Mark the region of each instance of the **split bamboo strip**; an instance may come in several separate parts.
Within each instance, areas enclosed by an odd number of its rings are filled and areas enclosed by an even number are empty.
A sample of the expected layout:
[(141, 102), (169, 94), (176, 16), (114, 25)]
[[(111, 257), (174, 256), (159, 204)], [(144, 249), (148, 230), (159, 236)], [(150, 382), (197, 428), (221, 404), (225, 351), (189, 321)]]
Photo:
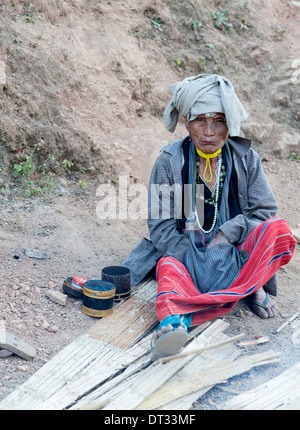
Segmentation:
[[(91, 393), (81, 399), (71, 407), (72, 409), (109, 400), (117, 398), (117, 396), (121, 396), (123, 392), (129, 388), (129, 386), (134, 384), (143, 385), (146, 377), (145, 373), (142, 369), (134, 373), (128, 367), (122, 375), (106, 383)], [(198, 336), (197, 344), (205, 344), (210, 342), (217, 341), (224, 331), (229, 327), (228, 323), (221, 319), (215, 321), (211, 324), (205, 324), (206, 329), (201, 332)], [(159, 376), (156, 381), (152, 381), (152, 385), (156, 383), (161, 384), (161, 379)], [(164, 378), (165, 367), (160, 365), (160, 367)], [(147, 344), (146, 339), (143, 339), (146, 348)], [(148, 365), (150, 362), (150, 353), (148, 359)], [(149, 335), (148, 340), (150, 346), (150, 337)], [(131, 410), (131, 405), (127, 407)], [(124, 404), (122, 408), (126, 408)], [(144, 366), (145, 362), (142, 363)]]
[(275, 333), (277, 334), (291, 322), (299, 316), (299, 312), (296, 312), (296, 313), (292, 315), (289, 319), (278, 328), (276, 329)]
[(150, 352), (149, 347), (151, 335), (149, 335), (128, 351), (126, 351), (126, 355), (133, 351), (137, 348), (144, 348), (145, 354), (140, 356), (139, 358), (128, 365), (121, 374), (119, 374), (110, 378), (98, 387), (84, 395), (69, 408), (72, 409), (77, 409), (86, 405), (99, 403), (101, 398), (101, 402), (103, 401), (101, 397), (102, 396), (107, 392), (114, 389), (115, 386), (120, 386), (124, 380), (126, 380), (136, 373), (140, 371), (148, 365), (150, 360)]
[(284, 403), (284, 404), (277, 408), (277, 410), (295, 410), (300, 411), (300, 395), (298, 398), (291, 401), (288, 401)]
[(170, 361), (183, 358), (184, 357), (191, 355), (195, 355), (208, 350), (218, 348), (227, 344), (239, 340), (244, 337), (244, 333), (240, 333), (242, 334), (236, 336), (232, 338), (229, 338), (221, 342), (207, 345), (203, 347), (197, 349), (182, 353), (174, 355), (164, 358), (157, 360), (157, 363), (161, 363), (164, 364)]
[(76, 409), (78, 410), (99, 410), (103, 408), (107, 403), (107, 401), (105, 402), (101, 402), (85, 406), (83, 406)]
[(151, 302), (155, 304), (157, 292), (157, 287), (158, 285), (156, 281), (152, 279), (150, 279), (140, 284), (135, 290), (133, 294), (134, 295), (144, 300)]
[(188, 340), (189, 340), (200, 334), (202, 332), (211, 324), (211, 321), (207, 321), (207, 322), (200, 324), (192, 329), (189, 333), (188, 336)]
[[(209, 367), (215, 366), (226, 361), (237, 359), (241, 352), (231, 343), (217, 349), (209, 350), (199, 354), (189, 363), (176, 374), (170, 381), (170, 382), (183, 379), (187, 376), (192, 375), (195, 371), (195, 369), (205, 369)], [(213, 384), (181, 398), (175, 400), (162, 406), (160, 409), (167, 410), (189, 410), (197, 400), (213, 387)], [(221, 334), (220, 338), (226, 338), (226, 334)]]
[[(65, 409), (69, 407), (81, 397), (97, 387), (105, 381), (114, 376), (121, 370), (128, 366), (146, 353), (146, 349), (137, 345), (124, 352), (124, 350), (113, 348), (108, 355), (107, 353), (103, 358), (99, 352), (99, 357), (89, 364), (86, 369), (84, 369), (71, 381), (70, 381), (58, 390), (40, 405), (39, 409), (48, 410), (56, 410)], [(110, 344), (105, 347), (109, 348)]]
[(263, 337), (261, 337), (257, 339), (250, 341), (241, 342), (238, 346), (241, 347), (253, 346), (268, 342), (269, 341), (269, 337), (267, 336)]
[[(149, 363), (150, 355), (142, 357), (136, 362), (131, 364), (120, 374), (110, 379), (106, 382), (94, 390), (88, 393), (77, 401), (68, 409), (75, 410), (80, 409), (90, 405), (103, 404), (102, 408), (109, 403), (109, 399), (105, 397), (107, 397), (107, 393), (113, 393), (117, 388), (118, 394), (122, 388), (122, 384), (127, 381), (133, 376), (144, 369)], [(103, 397), (107, 399), (103, 401)], [(111, 394), (109, 394), (110, 399)]]
[[(36, 403), (41, 403), (41, 401), (54, 393), (69, 381), (86, 366), (95, 359), (100, 352), (105, 354), (107, 346), (101, 342), (90, 340), (83, 337), (79, 337), (61, 351), (51, 360), (47, 363), (26, 382), (1, 402), (0, 409), (12, 409), (16, 408), (23, 409), (27, 408), (32, 409)], [(59, 375), (57, 371), (59, 368)]]
[[(157, 285), (154, 281), (143, 284), (142, 289), (150, 300), (141, 299), (138, 292), (131, 298), (117, 305), (113, 321), (108, 321), (109, 317), (103, 318), (94, 326), (94, 330), (89, 331), (75, 340), (61, 351), (47, 363), (36, 373), (1, 402), (0, 409), (60, 409), (68, 407), (78, 399), (130, 364), (149, 351), (149, 347), (134, 347), (138, 340), (157, 323), (154, 301)], [(108, 342), (110, 338), (112, 345)]]
[[(100, 386), (91, 396), (89, 395), (81, 399), (73, 405), (71, 409), (77, 409), (78, 405), (80, 407), (89, 405), (89, 399), (95, 396), (91, 404), (100, 403), (102, 402), (105, 403), (105, 407), (110, 403), (112, 399), (116, 398), (117, 396), (121, 396), (123, 391), (127, 389), (131, 385), (132, 385), (134, 380), (144, 373), (144, 369), (149, 365), (149, 359), (147, 364), (145, 367), (145, 362), (142, 363), (142, 368), (135, 367), (135, 369), (132, 367), (130, 372), (127, 373), (126, 377), (122, 378), (121, 376), (114, 378), (110, 381)], [(128, 410), (132, 409), (126, 405), (123, 407), (118, 408)], [(98, 399), (96, 395), (98, 391)]]
[(183, 397), (202, 388), (224, 382), (231, 377), (244, 373), (254, 367), (265, 364), (272, 363), (278, 361), (278, 354), (271, 351), (258, 354), (232, 361), (225, 362), (213, 367), (208, 368), (203, 371), (197, 372), (181, 380), (174, 381), (166, 384), (154, 393), (148, 396), (146, 400), (138, 405), (137, 409), (144, 409), (151, 410), (159, 408), (173, 400)]
[[(124, 409), (129, 410), (134, 409), (148, 397), (152, 393), (164, 384), (175, 374), (189, 362), (194, 358), (191, 355), (179, 360), (172, 361), (164, 364), (153, 363), (125, 385), (122, 391), (119, 395), (115, 395), (111, 397), (110, 402), (104, 409), (109, 410), (117, 410)], [(209, 332), (203, 336), (200, 335), (185, 347), (185, 351), (191, 350), (203, 344), (203, 338), (210, 342), (220, 334), (228, 325), (223, 320), (218, 320), (202, 333), (203, 334), (207, 331)], [(98, 400), (106, 400), (102, 398)]]
[(141, 291), (139, 291), (129, 299), (118, 305), (112, 314), (102, 319), (91, 328), (87, 333), (91, 337), (105, 342), (120, 348), (126, 348), (131, 346), (142, 338), (146, 333), (150, 331), (157, 322), (157, 319), (155, 305), (153, 301), (153, 294), (156, 294), (157, 283), (153, 281), (145, 283), (142, 288), (149, 300), (147, 300), (141, 296)]
[(300, 362), (298, 362), (289, 369), (286, 370), (278, 376), (249, 391), (242, 393), (219, 406), (220, 409), (231, 410), (272, 410), (288, 408), (288, 404), (296, 404), (296, 402), (300, 403)]

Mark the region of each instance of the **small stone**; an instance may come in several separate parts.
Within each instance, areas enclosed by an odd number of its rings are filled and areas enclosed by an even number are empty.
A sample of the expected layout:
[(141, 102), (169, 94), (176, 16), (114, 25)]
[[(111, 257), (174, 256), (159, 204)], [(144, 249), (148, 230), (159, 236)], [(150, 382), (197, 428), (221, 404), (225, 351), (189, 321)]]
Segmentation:
[(246, 316), (247, 316), (245, 311), (241, 309), (239, 309), (235, 314), (236, 317), (242, 318), (246, 318)]
[(28, 366), (24, 365), (20, 365), (16, 366), (18, 370), (25, 372), (28, 372), (29, 370)]
[(25, 256), (30, 257), (28, 258), (43, 259), (47, 258), (47, 254), (41, 254), (39, 251), (27, 249), (25, 251)]
[(44, 321), (41, 327), (43, 328), (41, 329), (47, 330), (49, 328), (50, 324), (49, 325), (48, 321), (44, 320)]
[(54, 289), (55, 287), (55, 283), (53, 281), (49, 281), (49, 287), (50, 289)]
[(60, 292), (48, 289), (46, 292), (46, 296), (52, 301), (62, 306), (66, 306), (68, 296)]
[(51, 325), (53, 326), (48, 327), (47, 331), (53, 333), (55, 333), (59, 331), (59, 327), (55, 325)]

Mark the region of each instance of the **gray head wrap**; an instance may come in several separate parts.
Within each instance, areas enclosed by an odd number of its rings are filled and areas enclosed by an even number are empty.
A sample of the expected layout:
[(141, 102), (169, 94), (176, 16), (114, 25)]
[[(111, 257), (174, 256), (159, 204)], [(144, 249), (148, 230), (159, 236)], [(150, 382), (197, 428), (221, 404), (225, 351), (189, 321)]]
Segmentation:
[(170, 91), (173, 97), (166, 108), (164, 114), (164, 123), (167, 129), (172, 132), (175, 130), (180, 114), (189, 121), (193, 120), (199, 115), (214, 112), (225, 113), (229, 134), (231, 136), (238, 136), (240, 132), (240, 123), (246, 119), (248, 115), (235, 92), (233, 86), (229, 80), (219, 75), (208, 75), (200, 74), (200, 75), (189, 77), (180, 82), (175, 83), (170, 86)]

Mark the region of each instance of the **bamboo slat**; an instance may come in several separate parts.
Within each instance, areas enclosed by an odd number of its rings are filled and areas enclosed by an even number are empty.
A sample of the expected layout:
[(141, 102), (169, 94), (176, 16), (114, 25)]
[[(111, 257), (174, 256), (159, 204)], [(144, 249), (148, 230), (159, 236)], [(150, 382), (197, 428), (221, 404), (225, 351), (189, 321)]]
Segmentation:
[[(230, 360), (235, 360), (240, 355), (240, 351), (232, 344), (226, 344), (216, 349), (208, 350), (198, 355), (186, 366), (179, 371), (169, 382), (181, 380), (195, 372), (195, 369), (205, 369), (209, 367), (216, 366), (220, 363)], [(197, 400), (214, 386), (210, 385), (195, 392), (165, 404), (157, 409), (170, 410), (189, 410)], [(217, 339), (227, 339), (226, 334), (221, 334)]]
[(294, 404), (293, 408), (300, 404), (300, 362), (295, 364), (295, 365), (288, 369), (278, 376), (265, 383), (260, 385), (254, 389), (241, 394), (233, 398), (220, 406), (220, 409), (229, 410), (265, 410), (288, 409)]
[[(254, 356), (244, 360), (237, 368), (236, 359), (241, 352), (233, 345), (228, 343), (228, 337), (223, 333), (230, 325), (223, 320), (219, 319), (196, 328), (189, 335), (189, 341), (183, 352), (188, 352), (201, 349), (202, 352), (193, 355), (189, 354), (163, 364), (161, 361), (150, 363), (150, 336), (146, 335), (157, 323), (155, 310), (156, 282), (150, 280), (139, 287), (129, 299), (116, 306), (112, 315), (102, 319), (83, 335), (76, 339), (61, 351), (25, 382), (0, 403), (0, 409), (33, 409), (37, 410), (60, 409), (85, 409), (128, 410), (151, 407), (175, 409), (189, 409), (197, 398), (215, 384), (234, 374), (239, 370), (241, 372), (253, 364)], [(202, 373), (195, 374), (195, 369), (201, 369)], [(194, 384), (195, 376), (198, 383)], [(215, 344), (212, 350), (211, 344)]]
[[(119, 372), (144, 355), (149, 351), (149, 341), (146, 347), (143, 341), (138, 344), (139, 339), (157, 323), (154, 300), (156, 292), (156, 282), (150, 281), (141, 286), (141, 290), (126, 301), (118, 305), (111, 316), (102, 319), (89, 331), (75, 340), (61, 351), (25, 382), (0, 403), (0, 409), (61, 409), (69, 407), (79, 398)], [(144, 292), (145, 298), (140, 297)]]
[(62, 409), (67, 407), (87, 392), (114, 375), (134, 361), (145, 354), (145, 348), (134, 346), (125, 355), (124, 351), (112, 346), (88, 337), (85, 335), (78, 338), (58, 354), (38, 371), (22, 385), (9, 395), (0, 405), (0, 409), (38, 410), (55, 409)]
[(276, 329), (275, 333), (277, 334), (282, 330), (295, 319), (300, 315), (299, 311), (298, 313), (297, 311), (296, 313), (292, 315), (289, 319), (278, 328)]
[(279, 410), (295, 410), (300, 411), (300, 396), (297, 396), (299, 397), (295, 399), (290, 401), (290, 400), (284, 402), (281, 406), (276, 409)]
[[(182, 368), (195, 357), (191, 356), (186, 356), (179, 360), (175, 360), (164, 364), (154, 362), (141, 372), (135, 375), (129, 380), (125, 381), (122, 387), (118, 387), (114, 392), (110, 392), (102, 398), (98, 399), (98, 401), (102, 401), (110, 399), (109, 403), (103, 408), (107, 410), (118, 410), (122, 409), (131, 410), (136, 408), (152, 393), (164, 384)], [(201, 345), (215, 341), (217, 341), (220, 335), (229, 325), (222, 320), (217, 320), (189, 344), (184, 350), (187, 351), (196, 348)]]
[(195, 355), (208, 350), (218, 348), (234, 341), (239, 340), (244, 336), (243, 332), (242, 334), (236, 336), (232, 338), (229, 338), (220, 342), (213, 344), (208, 345), (192, 350), (164, 358), (159, 359), (158, 362), (163, 364), (168, 362), (170, 361), (177, 360), (189, 355)]
[(163, 406), (173, 400), (186, 396), (203, 388), (227, 381), (227, 379), (245, 372), (256, 366), (268, 363), (273, 362), (277, 359), (278, 354), (273, 352), (267, 352), (253, 355), (248, 357), (244, 357), (237, 360), (220, 363), (216, 366), (207, 368), (203, 371), (196, 372), (180, 380), (173, 381), (163, 385), (163, 386), (138, 406), (138, 409), (148, 409), (152, 410)]
[(123, 349), (129, 347), (138, 341), (148, 332), (152, 329), (157, 320), (154, 301), (158, 284), (154, 281), (150, 281), (146, 283), (129, 299), (117, 306), (112, 314), (102, 319), (91, 328), (87, 333), (89, 336)]
[[(152, 387), (152, 389), (156, 389), (163, 381), (172, 375), (172, 369), (169, 375), (164, 374), (166, 367), (153, 363), (152, 368), (160, 368), (158, 376), (156, 380), (151, 379), (151, 383), (149, 380), (148, 374), (145, 369), (145, 359), (147, 363), (147, 359), (146, 355), (144, 361), (141, 361), (142, 365), (138, 372), (132, 372), (133, 366), (129, 367), (120, 377), (116, 385), (113, 380), (105, 384), (98, 389), (84, 397), (71, 408), (76, 409), (91, 404), (97, 404), (101, 402), (106, 402), (106, 406), (109, 410), (112, 406), (110, 405), (111, 400), (122, 396), (129, 390), (133, 389), (132, 395), (134, 395), (134, 388), (135, 384), (139, 386), (144, 386), (146, 380)], [(224, 330), (228, 329), (229, 324), (222, 320), (217, 320), (211, 324), (205, 324), (206, 329), (204, 329), (198, 337), (197, 344), (206, 344), (218, 339)], [(121, 409), (132, 409), (133, 405), (130, 401), (128, 396), (124, 404), (121, 404), (116, 408)], [(149, 394), (147, 390), (139, 395), (143, 398)], [(200, 331), (199, 326), (195, 330), (196, 333)], [(150, 363), (150, 352), (148, 358), (148, 366)], [(194, 338), (192, 337), (193, 330), (190, 334), (190, 339)], [(163, 376), (159, 375), (163, 372)]]

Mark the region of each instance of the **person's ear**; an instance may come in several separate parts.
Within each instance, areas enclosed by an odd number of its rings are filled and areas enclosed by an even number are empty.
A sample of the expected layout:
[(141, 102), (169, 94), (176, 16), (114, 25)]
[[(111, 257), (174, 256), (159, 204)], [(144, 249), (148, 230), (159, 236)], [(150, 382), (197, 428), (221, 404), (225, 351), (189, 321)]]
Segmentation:
[(185, 124), (186, 128), (190, 135), (190, 125), (188, 119), (187, 121), (187, 117), (185, 117)]

